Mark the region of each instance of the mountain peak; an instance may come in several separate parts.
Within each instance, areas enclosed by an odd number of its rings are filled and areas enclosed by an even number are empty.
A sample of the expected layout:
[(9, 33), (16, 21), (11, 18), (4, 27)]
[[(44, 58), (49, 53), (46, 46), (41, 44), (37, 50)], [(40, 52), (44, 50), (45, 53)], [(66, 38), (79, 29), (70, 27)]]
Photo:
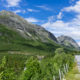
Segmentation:
[(60, 44), (69, 48), (72, 48), (79, 49), (79, 46), (74, 39), (69, 36), (67, 36), (61, 35), (61, 36), (57, 38), (57, 39)]
[(2, 10), (1, 12), (0, 10), (0, 15), (16, 15), (16, 14), (10, 11)]
[(28, 39), (32, 40), (30, 39), (35, 40), (39, 40), (43, 42), (49, 42), (49, 40), (51, 40), (57, 42), (57, 40), (55, 36), (51, 33), (44, 29), (43, 27), (36, 25), (33, 24), (28, 22), (23, 18), (12, 12), (3, 10), (3, 11), (0, 12), (0, 24), (6, 25), (8, 27), (15, 30), (16, 31), (18, 31), (24, 38)]

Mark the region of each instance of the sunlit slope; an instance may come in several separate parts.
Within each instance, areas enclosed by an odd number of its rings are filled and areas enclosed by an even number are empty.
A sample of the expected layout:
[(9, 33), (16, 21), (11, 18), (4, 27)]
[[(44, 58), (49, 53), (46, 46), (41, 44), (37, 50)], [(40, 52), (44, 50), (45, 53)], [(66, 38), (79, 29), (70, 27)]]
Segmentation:
[(49, 41), (51, 42), (49, 43), (44, 43), (38, 40), (34, 41), (36, 40), (30, 40), (26, 39), (20, 35), (17, 31), (11, 29), (5, 26), (0, 24), (0, 51), (25, 51), (33, 53), (53, 53), (54, 52), (56, 48), (61, 47), (54, 42)]

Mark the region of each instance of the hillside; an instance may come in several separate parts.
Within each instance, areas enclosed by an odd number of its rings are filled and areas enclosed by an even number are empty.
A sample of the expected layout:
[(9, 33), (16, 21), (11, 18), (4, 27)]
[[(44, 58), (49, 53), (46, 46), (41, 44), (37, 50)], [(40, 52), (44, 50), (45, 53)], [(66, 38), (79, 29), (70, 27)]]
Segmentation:
[(49, 42), (50, 40), (56, 42), (57, 42), (57, 40), (55, 36), (51, 33), (47, 31), (42, 27), (28, 22), (24, 19), (12, 12), (4, 11), (4, 10), (0, 12), (0, 24), (6, 25), (8, 27), (17, 31), (18, 31), (19, 34), (26, 39), (33, 40), (39, 40), (43, 42)]
[(65, 36), (63, 35), (57, 38), (57, 39), (59, 43), (60, 44), (65, 47), (68, 48), (75, 49), (79, 50), (79, 46), (75, 40), (68, 36)]
[[(57, 38), (51, 33), (46, 30), (42, 27), (38, 25), (33, 24), (26, 21), (26, 20), (12, 12), (4, 11), (4, 10), (0, 12), (0, 45), (1, 43), (0, 47), (0, 51), (27, 51), (28, 53), (32, 53), (36, 54), (37, 52), (37, 54), (52, 53), (58, 48), (62, 46), (65, 47), (65, 46), (70, 49), (74, 48), (79, 49), (79, 47), (75, 41), (71, 38), (66, 36), (62, 36)], [(34, 53), (33, 51), (34, 49)]]
[(55, 42), (45, 43), (44, 41), (44, 43), (39, 40), (38, 41), (25, 39), (24, 37), (20, 35), (16, 30), (15, 32), (13, 28), (13, 30), (10, 28), (0, 24), (0, 51), (26, 51), (34, 54), (35, 53), (39, 54), (42, 53), (46, 53), (46, 55), (49, 51), (54, 52), (57, 47), (59, 47), (59, 44), (58, 46)]
[(50, 50), (51, 52), (56, 51), (54, 50), (58, 47), (60, 47), (57, 43), (56, 45), (57, 41), (57, 40), (55, 36), (51, 33), (47, 31), (43, 28), (42, 27), (28, 22), (19, 16), (12, 12), (4, 11), (4, 10), (0, 12), (0, 37), (1, 35), (0, 39), (1, 47), (0, 45), (0, 50), (3, 51), (9, 51), (11, 50), (16, 51), (14, 50), (20, 51), (24, 51), (31, 52), (31, 54), (34, 49), (34, 52), (33, 53), (39, 52), (37, 53), (47, 52), (47, 54)]

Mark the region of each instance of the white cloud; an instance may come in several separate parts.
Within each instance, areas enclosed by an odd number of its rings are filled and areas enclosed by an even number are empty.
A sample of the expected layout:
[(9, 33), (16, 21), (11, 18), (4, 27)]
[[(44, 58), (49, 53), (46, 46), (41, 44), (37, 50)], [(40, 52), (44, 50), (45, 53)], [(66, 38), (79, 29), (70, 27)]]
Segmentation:
[(78, 42), (79, 47), (80, 46), (80, 42)]
[(27, 20), (29, 22), (36, 23), (34, 22), (38, 22), (40, 21), (35, 18), (31, 17), (27, 18), (24, 19)]
[(54, 16), (50, 16), (49, 18), (48, 16), (48, 21), (51, 22), (53, 22), (55, 18)]
[(46, 6), (42, 5), (38, 6), (37, 7), (48, 11), (52, 11), (52, 9)]
[(27, 11), (23, 10), (14, 10), (16, 11), (12, 11), (17, 14), (18, 13), (25, 13)]
[(63, 14), (61, 13), (63, 12), (59, 12), (59, 14), (57, 16), (58, 19), (61, 19)]
[(77, 1), (75, 5), (67, 7), (66, 7), (63, 9), (61, 10), (64, 11), (68, 12), (73, 11), (77, 13), (80, 13), (80, 1)]
[(80, 40), (80, 15), (77, 15), (76, 18), (75, 18), (69, 22), (65, 22), (61, 20), (57, 20), (54, 22), (55, 21), (51, 22), (48, 20), (48, 22), (44, 23), (42, 26), (44, 27), (57, 36), (64, 35), (70, 36), (71, 37), (75, 39), (76, 40)]
[(20, 13), (22, 11), (20, 10), (16, 10), (12, 12), (16, 13)]
[(12, 7), (19, 6), (19, 2), (22, 0), (6, 0), (8, 4), (8, 7)]
[[(76, 2), (75, 5), (69, 6), (70, 7), (66, 7), (60, 10), (62, 11), (60, 12), (59, 13), (57, 16), (58, 19), (61, 19), (63, 14), (63, 12), (71, 12), (72, 11), (78, 14), (80, 14), (80, 0)], [(73, 2), (74, 0), (71, 1)]]
[(39, 10), (36, 10), (28, 8), (27, 11), (30, 12), (39, 12)]

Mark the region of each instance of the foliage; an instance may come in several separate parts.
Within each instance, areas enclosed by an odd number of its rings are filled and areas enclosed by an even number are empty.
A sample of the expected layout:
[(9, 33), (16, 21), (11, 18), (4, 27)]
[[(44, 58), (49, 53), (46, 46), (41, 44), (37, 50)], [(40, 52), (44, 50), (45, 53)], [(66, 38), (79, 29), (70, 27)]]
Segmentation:
[[(55, 56), (51, 57), (47, 57), (42, 60), (43, 61), (39, 61), (35, 58), (37, 57), (31, 57), (31, 58), (27, 60), (26, 66), (26, 70), (23, 71), (21, 78), (21, 80), (52, 80), (54, 75), (55, 77), (56, 75), (56, 79), (58, 80), (59, 78), (59, 69), (61, 69), (64, 73), (64, 65), (68, 64), (69, 65), (69, 69), (72, 68), (74, 60), (74, 57), (72, 55), (68, 54), (67, 54), (63, 52), (64, 53), (59, 54), (55, 54)], [(57, 49), (61, 51), (63, 49)]]
[(57, 48), (55, 51), (56, 54), (60, 54), (64, 53), (64, 49), (62, 48)]
[(26, 66), (26, 70), (24, 70), (23, 75), (23, 79), (21, 80), (39, 80), (41, 72), (40, 64), (39, 64), (38, 60), (33, 57), (32, 57), (27, 61)]

